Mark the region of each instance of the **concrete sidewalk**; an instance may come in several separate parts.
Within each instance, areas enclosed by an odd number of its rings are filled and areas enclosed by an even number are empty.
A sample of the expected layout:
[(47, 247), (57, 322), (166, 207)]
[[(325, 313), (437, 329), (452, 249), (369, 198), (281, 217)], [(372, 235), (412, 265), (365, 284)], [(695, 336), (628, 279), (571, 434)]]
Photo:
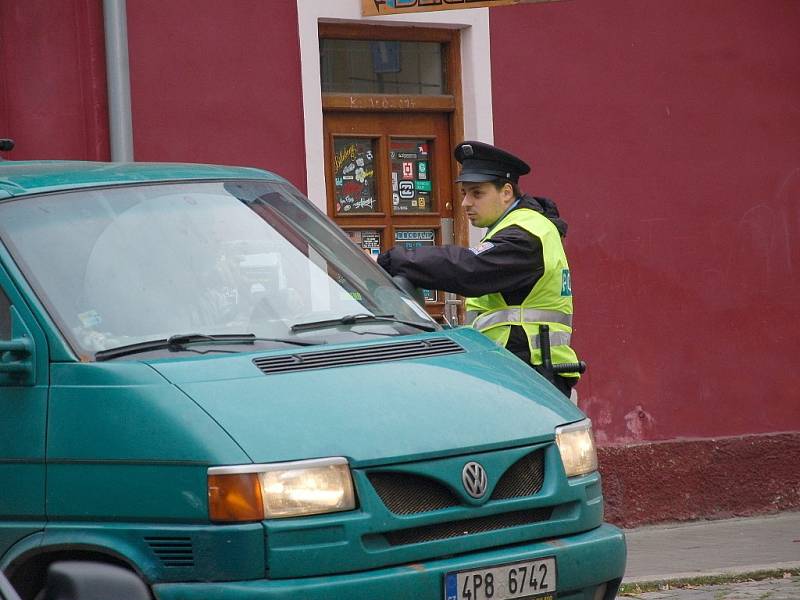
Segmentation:
[(649, 526), (625, 530), (628, 547), (628, 561), (624, 583), (663, 581), (704, 576), (731, 575), (763, 571), (800, 569), (800, 512), (790, 512), (777, 515)]

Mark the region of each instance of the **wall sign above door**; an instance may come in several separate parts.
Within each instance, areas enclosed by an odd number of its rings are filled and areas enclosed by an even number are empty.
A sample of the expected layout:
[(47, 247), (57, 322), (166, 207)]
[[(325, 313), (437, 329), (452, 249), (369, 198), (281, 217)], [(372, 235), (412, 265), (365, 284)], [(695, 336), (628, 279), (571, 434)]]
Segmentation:
[(373, 16), (391, 14), (401, 14), (415, 12), (426, 12), (453, 9), (458, 9), (492, 7), (525, 3), (556, 1), (558, 0), (362, 0), (362, 16)]

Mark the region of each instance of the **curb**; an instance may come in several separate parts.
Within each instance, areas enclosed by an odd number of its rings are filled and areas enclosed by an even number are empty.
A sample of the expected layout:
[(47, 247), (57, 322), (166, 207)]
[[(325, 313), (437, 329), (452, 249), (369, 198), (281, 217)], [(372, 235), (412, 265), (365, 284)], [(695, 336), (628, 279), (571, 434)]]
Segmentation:
[(767, 565), (757, 565), (716, 570), (701, 574), (693, 573), (679, 573), (664, 575), (653, 575), (624, 579), (617, 594), (624, 595), (637, 594), (674, 588), (696, 587), (730, 583), (739, 583), (749, 581), (758, 581), (768, 579), (777, 579), (800, 576), (800, 561)]

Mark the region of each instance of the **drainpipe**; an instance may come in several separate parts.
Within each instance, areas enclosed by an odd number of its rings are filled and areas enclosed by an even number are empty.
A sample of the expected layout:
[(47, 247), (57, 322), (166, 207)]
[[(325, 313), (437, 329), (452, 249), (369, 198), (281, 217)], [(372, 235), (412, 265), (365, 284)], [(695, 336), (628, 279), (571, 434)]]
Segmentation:
[(126, 0), (103, 0), (108, 98), (110, 148), (112, 161), (132, 162), (134, 158), (133, 151), (130, 86), (126, 7)]

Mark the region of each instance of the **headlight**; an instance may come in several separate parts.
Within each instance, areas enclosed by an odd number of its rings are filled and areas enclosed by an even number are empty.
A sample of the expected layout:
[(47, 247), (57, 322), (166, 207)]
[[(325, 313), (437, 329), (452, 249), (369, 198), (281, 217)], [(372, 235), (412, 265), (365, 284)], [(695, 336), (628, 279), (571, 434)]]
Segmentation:
[(556, 443), (559, 449), (567, 477), (570, 477), (589, 473), (598, 469), (597, 455), (591, 428), (591, 422), (588, 418), (578, 422), (556, 428)]
[(280, 463), (209, 468), (208, 476), (209, 517), (213, 522), (239, 522), (317, 514), (351, 510), (355, 508), (355, 494), (348, 464), (345, 458), (336, 457), (320, 459)]

